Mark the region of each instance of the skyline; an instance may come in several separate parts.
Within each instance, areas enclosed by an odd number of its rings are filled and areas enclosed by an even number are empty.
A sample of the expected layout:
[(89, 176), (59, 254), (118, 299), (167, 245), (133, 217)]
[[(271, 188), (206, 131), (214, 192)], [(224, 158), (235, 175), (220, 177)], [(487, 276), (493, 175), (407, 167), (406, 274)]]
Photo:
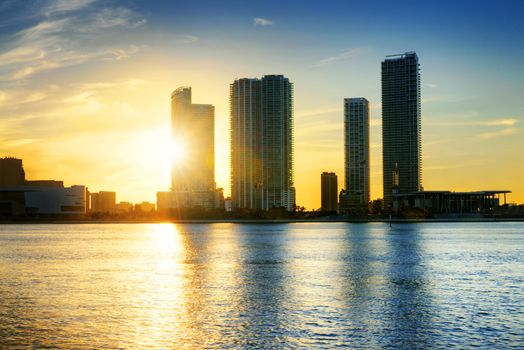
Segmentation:
[[(195, 101), (204, 101), (216, 107), (216, 182), (229, 196), (229, 84), (237, 78), (282, 73), (295, 84), (295, 161), (297, 204), (312, 208), (320, 208), (320, 186), (318, 175), (325, 171), (343, 175), (343, 98), (365, 96), (370, 102), (371, 140), (371, 199), (382, 197), (380, 62), (389, 54), (417, 51), (421, 64), (423, 165), (424, 189), (478, 190), (506, 188), (512, 190), (509, 201), (524, 203), (522, 125), (524, 113), (521, 100), (524, 89), (524, 46), (518, 40), (524, 26), (518, 19), (523, 13), (523, 5), (517, 2), (479, 2), (473, 10), (463, 2), (446, 2), (433, 5), (412, 4), (408, 12), (413, 17), (409, 25), (394, 20), (401, 13), (389, 4), (311, 4), (293, 7), (293, 2), (278, 8), (275, 2), (249, 4), (236, 9), (234, 2), (226, 3), (220, 10), (205, 2), (172, 5), (164, 3), (147, 4), (130, 1), (116, 1), (108, 5), (98, 1), (78, 0), (17, 3), (13, 1), (0, 1), (0, 10), (7, 18), (0, 27), (0, 115), (2, 119), (1, 155), (24, 158), (28, 178), (63, 179), (68, 185), (85, 184), (93, 191), (115, 190), (119, 200), (154, 201), (156, 192), (169, 189), (170, 165), (164, 150), (170, 143), (169, 93), (175, 88), (186, 85), (193, 87)], [(489, 40), (490, 50), (484, 47)]]

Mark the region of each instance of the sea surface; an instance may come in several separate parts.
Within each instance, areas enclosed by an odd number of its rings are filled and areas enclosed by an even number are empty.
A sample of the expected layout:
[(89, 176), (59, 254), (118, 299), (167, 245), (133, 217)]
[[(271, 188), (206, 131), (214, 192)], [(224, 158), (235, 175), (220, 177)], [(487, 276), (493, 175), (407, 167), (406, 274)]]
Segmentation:
[(0, 348), (121, 349), (199, 349), (203, 348), (240, 349), (338, 348), (393, 349), (462, 349), (466, 348), (501, 349), (524, 349), (524, 223), (447, 223), (393, 224), (369, 223), (221, 224), (84, 224), (0, 225)]

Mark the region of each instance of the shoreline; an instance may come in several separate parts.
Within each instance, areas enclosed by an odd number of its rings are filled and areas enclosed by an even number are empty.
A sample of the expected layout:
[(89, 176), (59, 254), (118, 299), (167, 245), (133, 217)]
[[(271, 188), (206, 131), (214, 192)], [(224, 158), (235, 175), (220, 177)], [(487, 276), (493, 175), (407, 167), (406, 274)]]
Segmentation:
[(39, 220), (23, 220), (19, 221), (15, 220), (0, 221), (0, 225), (5, 225), (48, 224), (157, 224), (161, 223), (184, 224), (214, 224), (219, 223), (242, 224), (274, 224), (297, 223), (358, 223), (362, 224), (369, 223), (401, 224), (418, 223), (464, 223), (487, 222), (524, 222), (524, 218), (444, 218), (422, 219), (392, 219), (390, 220), (386, 218), (372, 219), (344, 218), (335, 218), (331, 219), (197, 219), (175, 220), (168, 219), (162, 220), (152, 220), (150, 219), (138, 220), (69, 220), (59, 219), (55, 220), (51, 219)]

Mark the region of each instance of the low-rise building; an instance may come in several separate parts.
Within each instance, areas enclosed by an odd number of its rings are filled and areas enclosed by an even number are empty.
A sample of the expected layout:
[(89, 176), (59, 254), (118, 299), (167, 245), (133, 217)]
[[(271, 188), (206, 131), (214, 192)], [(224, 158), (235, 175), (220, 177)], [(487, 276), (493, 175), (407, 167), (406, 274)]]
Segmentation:
[(151, 212), (155, 211), (155, 205), (156, 204), (145, 201), (143, 201), (143, 202), (135, 204), (135, 206), (134, 207), (136, 212), (148, 213)]
[(97, 193), (90, 193), (90, 212), (95, 213), (116, 213), (116, 192), (108, 191), (100, 191)]
[(392, 209), (393, 214), (401, 215), (415, 210), (422, 210), (427, 215), (435, 217), (460, 216), (483, 216), (493, 214), (494, 210), (500, 206), (506, 204), (506, 194), (512, 192), (507, 190), (484, 190), (486, 191), (463, 192), (441, 191), (421, 191), (409, 193), (392, 193)]
[(122, 201), (116, 204), (116, 211), (118, 214), (122, 214), (131, 212), (133, 208), (133, 204), (127, 201)]

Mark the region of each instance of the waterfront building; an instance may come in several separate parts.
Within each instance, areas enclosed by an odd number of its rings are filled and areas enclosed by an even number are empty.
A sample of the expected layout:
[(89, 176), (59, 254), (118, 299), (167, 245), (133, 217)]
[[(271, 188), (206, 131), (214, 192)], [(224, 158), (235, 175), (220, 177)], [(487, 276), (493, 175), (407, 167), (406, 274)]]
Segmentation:
[(162, 204), (167, 204), (172, 208), (188, 208), (201, 207), (207, 209), (215, 208), (216, 201), (214, 147), (214, 125), (215, 111), (214, 106), (207, 104), (192, 104), (192, 98), (191, 87), (180, 87), (171, 94), (171, 119), (174, 159), (172, 166), (172, 184), (171, 189), (173, 198)]
[(345, 190), (344, 209), (350, 212), (357, 208), (362, 209), (367, 207), (370, 200), (370, 150), (369, 146), (370, 142), (369, 131), (369, 103), (367, 99), (362, 98), (348, 98), (344, 99), (344, 138), (345, 172)]
[(326, 212), (337, 211), (338, 207), (337, 203), (338, 189), (338, 183), (336, 174), (332, 172), (323, 172), (321, 175), (321, 211)]
[(138, 212), (146, 213), (155, 211), (155, 204), (147, 201), (143, 201), (143, 202), (135, 204), (134, 207), (135, 211)]
[(90, 193), (90, 212), (95, 213), (117, 213), (116, 198), (116, 192), (110, 191), (100, 191), (97, 193)]
[(492, 216), (501, 205), (506, 206), (506, 194), (511, 193), (509, 190), (488, 190), (468, 192), (455, 192), (454, 191), (419, 191), (408, 193), (394, 193), (392, 196), (392, 212), (397, 215), (407, 218), (413, 217), (426, 218), (424, 217), (441, 218), (480, 217)]
[(394, 172), (398, 169), (398, 193), (408, 193), (422, 190), (421, 139), (421, 108), (420, 77), (418, 57), (415, 52), (408, 52), (404, 54), (386, 56), (382, 64), (382, 126), (383, 160), (383, 191), (384, 199), (386, 206), (392, 202), (392, 196)]
[(293, 84), (284, 75), (267, 75), (259, 79), (237, 79), (230, 86), (231, 148), (231, 184), (232, 208), (254, 209), (265, 210), (282, 207), (289, 211), (293, 210), (295, 203), (295, 192), (293, 181)]
[(0, 216), (34, 216), (38, 215), (51, 216), (55, 215), (76, 216), (84, 216), (88, 208), (87, 190), (86, 186), (80, 185), (76, 185), (69, 187), (64, 187), (63, 181), (49, 180), (26, 180), (25, 173), (21, 159), (13, 158), (0, 158)]
[(119, 214), (123, 214), (131, 212), (133, 208), (133, 204), (128, 201), (122, 201), (116, 204), (116, 212)]
[(30, 215), (55, 215), (59, 214), (64, 215), (82, 215), (86, 214), (87, 208), (86, 204), (87, 200), (87, 188), (81, 184), (68, 187), (48, 186), (22, 186), (25, 193), (25, 201), (26, 213)]

